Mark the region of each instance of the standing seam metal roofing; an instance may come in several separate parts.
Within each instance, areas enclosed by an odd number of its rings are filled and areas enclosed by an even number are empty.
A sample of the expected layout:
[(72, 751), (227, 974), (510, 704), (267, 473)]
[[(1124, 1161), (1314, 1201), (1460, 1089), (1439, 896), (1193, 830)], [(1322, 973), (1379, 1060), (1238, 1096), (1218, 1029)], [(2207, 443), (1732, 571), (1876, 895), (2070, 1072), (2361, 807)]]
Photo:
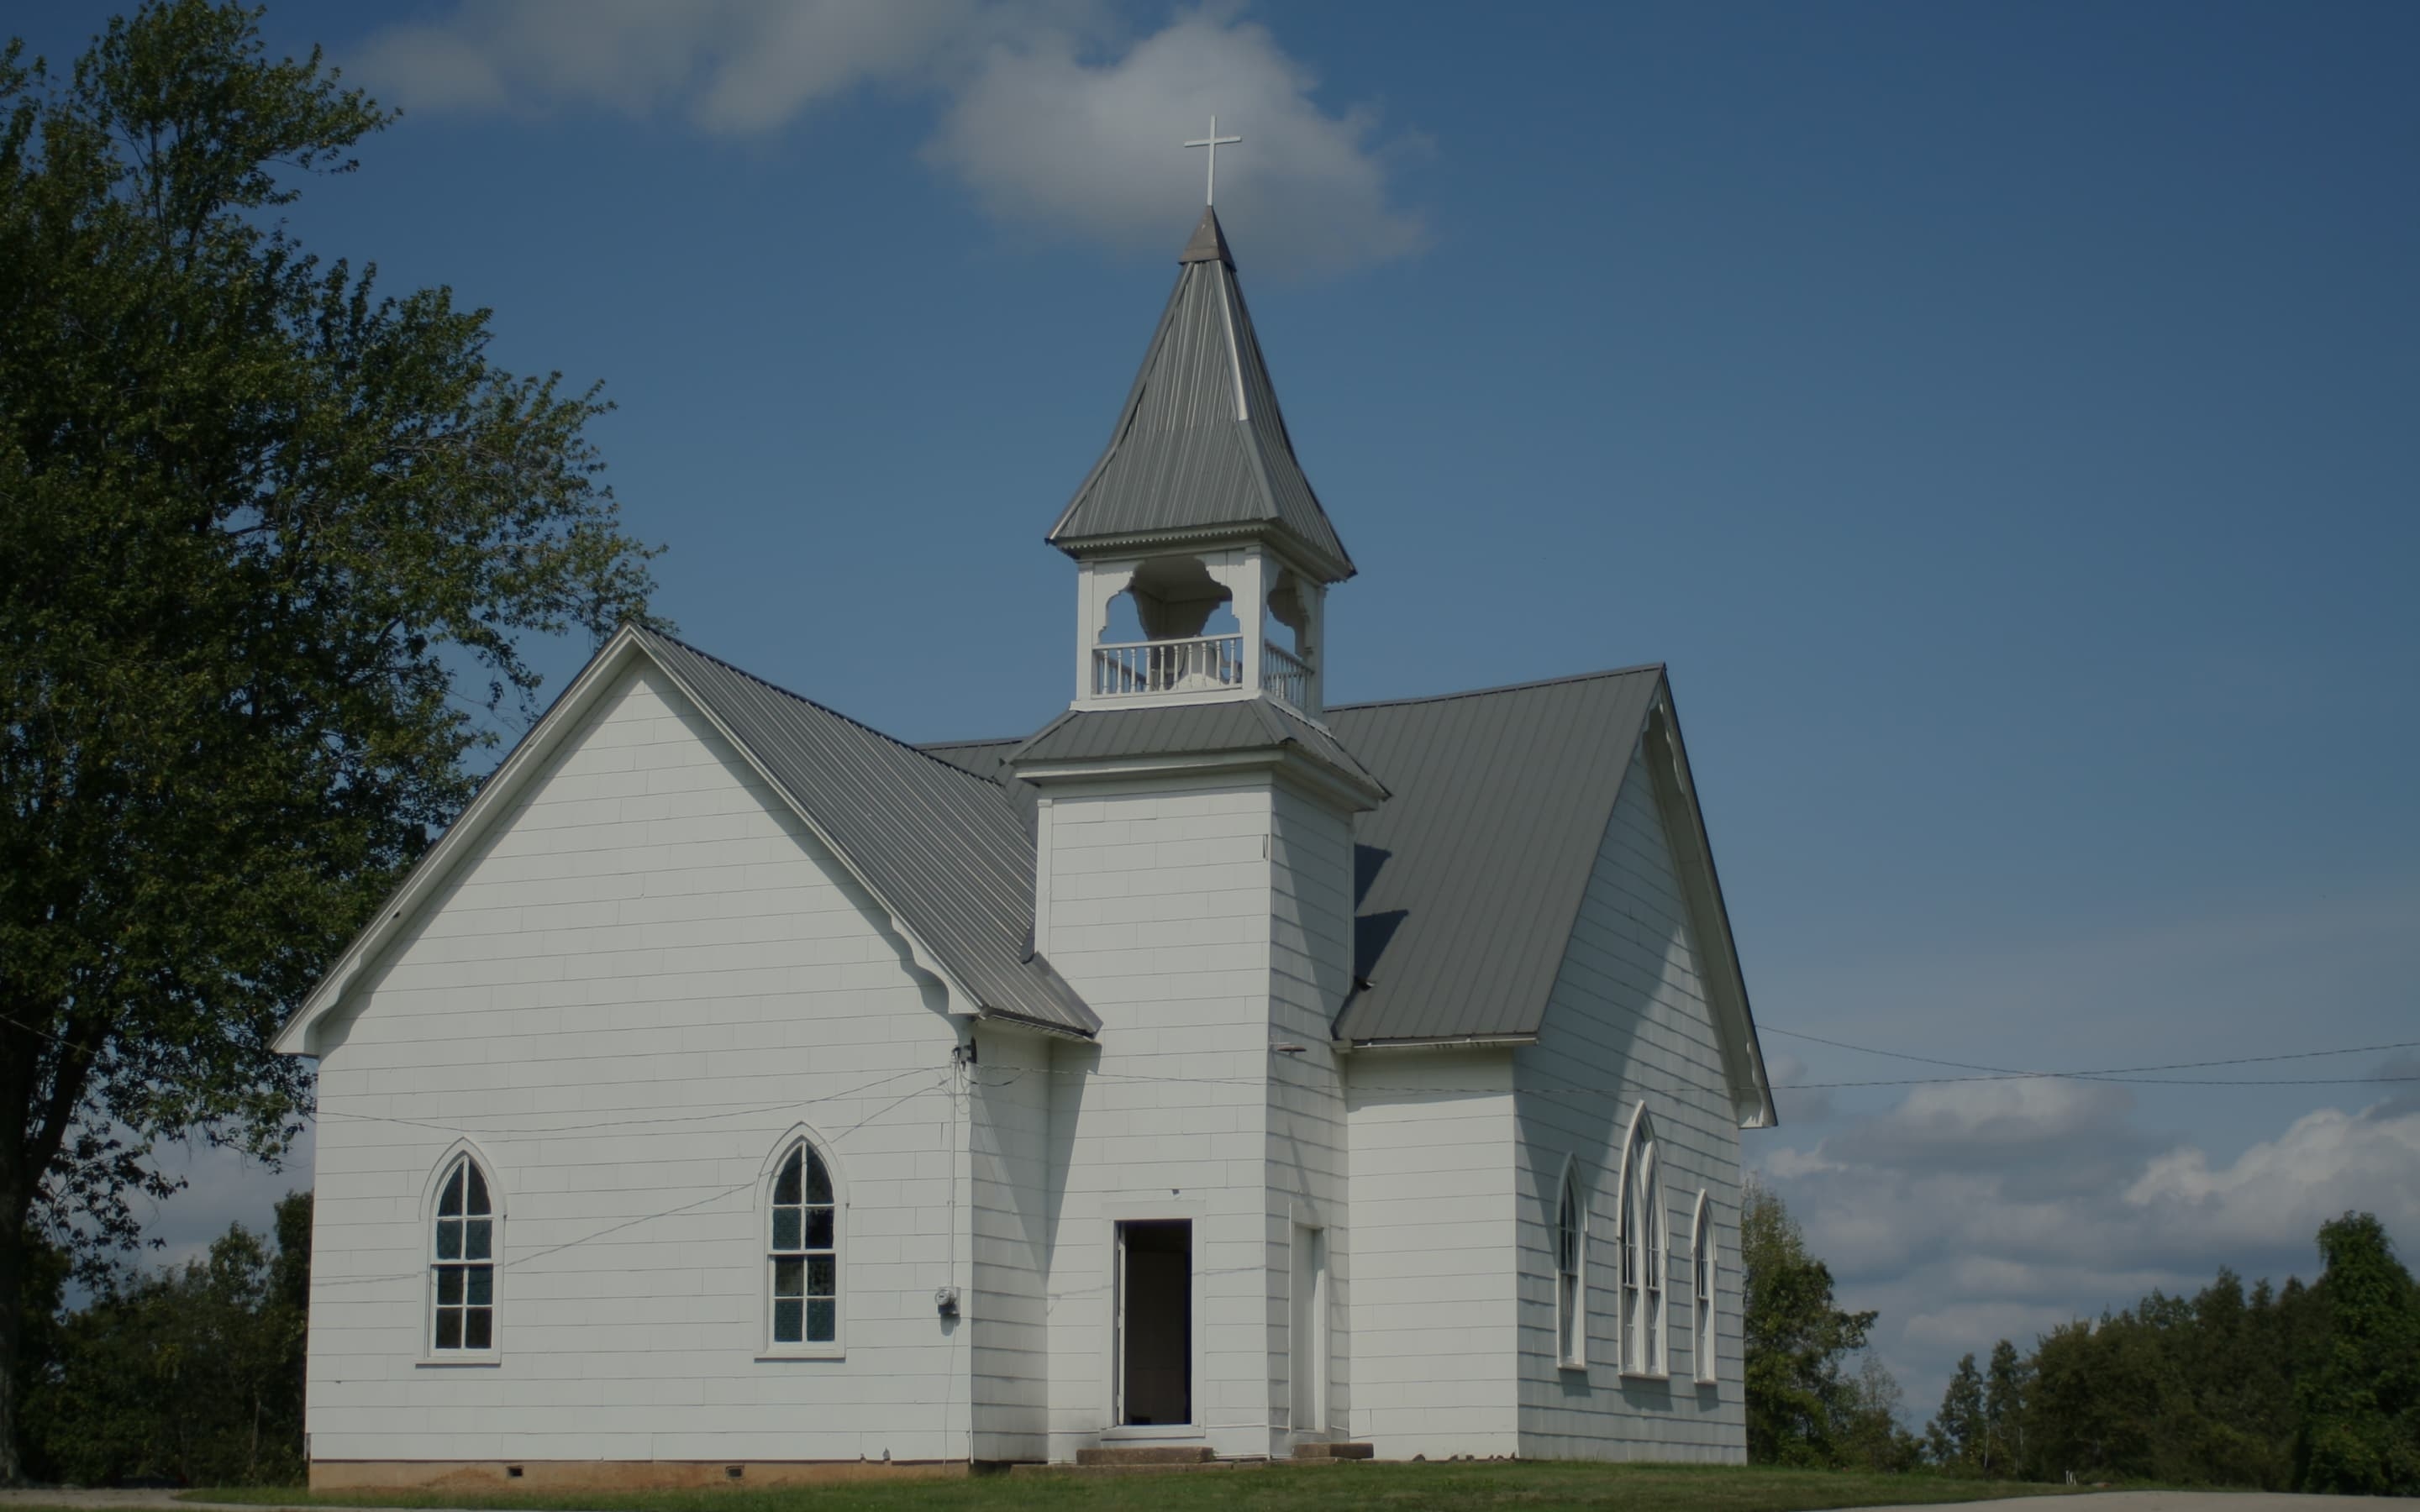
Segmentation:
[[(1296, 459), (1215, 212), (1208, 210), (1180, 266), (1179, 276), (1107, 449), (1047, 537), (1070, 551), (1085, 541), (1224, 527), (1273, 525), (1307, 545), (1325, 569), (1348, 578), (1356, 569)], [(1217, 239), (1214, 251), (1200, 253), (1205, 232)]]
[[(1360, 1041), (1520, 1038), (1537, 1033), (1635, 747), (1666, 685), (1663, 667), (1652, 665), (1533, 684), (1328, 710), (1326, 720), (1337, 744), (1391, 792), (1387, 803), (1356, 821), (1355, 977), (1362, 981), (1342, 1007), (1335, 1033)], [(1008, 777), (1008, 762), (1235, 748), (1219, 741), (1267, 742), (1246, 719), (1248, 702), (1065, 714), (1027, 741), (962, 742), (924, 748), (979, 773)], [(1002, 790), (1026, 806), (1033, 800), (1028, 785), (1008, 779)]]
[(1358, 822), (1356, 843), (1356, 990), (1342, 1007), (1336, 1033), (1364, 1042), (1536, 1035), (1636, 743), (1664, 685), (1663, 668), (1652, 666), (1505, 688), (1330, 710), (1328, 723), (1392, 789), (1393, 799)]
[(945, 968), (990, 1011), (1089, 1036), (1101, 1021), (1031, 948), (1035, 852), (1017, 803), (996, 782), (887, 736), (660, 633), (637, 631), (654, 657), (746, 750)]
[(1383, 785), (1331, 733), (1265, 695), (1211, 702), (1129, 709), (1069, 710), (1001, 758), (1004, 764), (1174, 754), (1207, 754), (1296, 746), (1319, 761), (1383, 792)]

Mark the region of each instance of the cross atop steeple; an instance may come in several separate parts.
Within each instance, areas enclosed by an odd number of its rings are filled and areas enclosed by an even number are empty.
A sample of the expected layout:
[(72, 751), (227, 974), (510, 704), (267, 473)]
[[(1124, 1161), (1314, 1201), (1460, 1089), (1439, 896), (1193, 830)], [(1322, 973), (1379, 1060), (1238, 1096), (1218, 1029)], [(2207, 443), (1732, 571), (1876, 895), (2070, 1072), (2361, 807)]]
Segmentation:
[(1208, 147), (1208, 172), (1205, 192), (1205, 204), (1215, 203), (1215, 172), (1216, 149), (1218, 146), (1240, 143), (1240, 135), (1218, 136), (1215, 114), (1210, 120), (1209, 135), (1204, 138), (1188, 141), (1183, 144), (1186, 148)]

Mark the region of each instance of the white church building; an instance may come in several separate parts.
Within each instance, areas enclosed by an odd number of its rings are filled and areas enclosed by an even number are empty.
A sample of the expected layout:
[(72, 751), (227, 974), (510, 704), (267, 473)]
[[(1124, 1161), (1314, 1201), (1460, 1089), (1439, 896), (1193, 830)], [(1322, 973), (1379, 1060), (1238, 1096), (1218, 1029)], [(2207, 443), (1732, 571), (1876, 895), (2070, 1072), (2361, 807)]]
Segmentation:
[(279, 1049), (318, 1060), (307, 1427), (314, 1485), (669, 1485), (952, 1472), (1000, 1462), (1322, 1456), (1745, 1459), (1738, 1229), (1742, 1130), (1772, 1125), (1774, 1106), (1666, 674), (1658, 665), (1382, 703), (1329, 704), (1324, 681), (1330, 594), (1356, 568), (1296, 460), (1216, 214), (1205, 212), (1107, 449), (1047, 536), (1076, 563), (1072, 702), (1030, 737), (916, 748), (659, 633), (624, 628), (568, 687), (281, 1032)]

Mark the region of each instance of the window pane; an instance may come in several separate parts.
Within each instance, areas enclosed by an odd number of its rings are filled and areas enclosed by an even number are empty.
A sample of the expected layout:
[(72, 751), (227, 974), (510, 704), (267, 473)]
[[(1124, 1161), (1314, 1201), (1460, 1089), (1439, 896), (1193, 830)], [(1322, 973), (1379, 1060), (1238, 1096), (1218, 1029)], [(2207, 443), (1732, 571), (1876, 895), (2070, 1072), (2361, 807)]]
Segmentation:
[(450, 1260), (461, 1258), (463, 1224), (460, 1220), (442, 1220), (437, 1224), (436, 1240), (436, 1257), (441, 1259)]
[(469, 1304), (478, 1307), (486, 1307), (493, 1303), (493, 1268), (487, 1266), (467, 1267), (466, 1297)]
[(798, 1257), (777, 1257), (774, 1262), (774, 1293), (776, 1297), (799, 1297), (804, 1292), (805, 1262)]
[(463, 1300), (463, 1270), (458, 1266), (440, 1266), (437, 1271), (437, 1300), (441, 1306), (459, 1306)]
[(437, 1314), (436, 1345), (437, 1349), (460, 1349), (462, 1314), (457, 1309), (442, 1309)]
[(491, 1258), (491, 1218), (470, 1219), (465, 1226), (465, 1258), (482, 1260)]
[(816, 1297), (833, 1297), (836, 1293), (836, 1267), (834, 1257), (830, 1256), (814, 1256), (808, 1258), (808, 1294)]
[(796, 1300), (776, 1301), (774, 1307), (774, 1339), (780, 1343), (802, 1343), (802, 1302)]
[(800, 1210), (794, 1208), (776, 1208), (773, 1214), (772, 1236), (772, 1247), (777, 1250), (795, 1250), (800, 1248), (802, 1227)]
[(832, 1342), (836, 1337), (836, 1304), (831, 1301), (813, 1301), (808, 1304), (808, 1339), (816, 1342)]
[(464, 1328), (465, 1349), (485, 1350), (492, 1348), (492, 1312), (486, 1308), (474, 1308), (466, 1313)]
[(440, 1216), (458, 1216), (461, 1212), (463, 1180), (467, 1162), (459, 1162), (446, 1179), (441, 1197)]
[(800, 1185), (802, 1150), (794, 1150), (783, 1167), (777, 1179), (773, 1199), (777, 1205), (796, 1206), (801, 1201)]
[(491, 1211), (486, 1180), (478, 1167), (465, 1160), (468, 1189), (467, 1211), (471, 1214), (485, 1215)]
[(806, 1248), (829, 1250), (833, 1247), (834, 1219), (832, 1208), (810, 1209), (806, 1214)]
[(832, 1191), (828, 1173), (820, 1158), (811, 1149), (803, 1151), (806, 1158), (806, 1169), (807, 1201), (814, 1204), (830, 1205), (833, 1200)]

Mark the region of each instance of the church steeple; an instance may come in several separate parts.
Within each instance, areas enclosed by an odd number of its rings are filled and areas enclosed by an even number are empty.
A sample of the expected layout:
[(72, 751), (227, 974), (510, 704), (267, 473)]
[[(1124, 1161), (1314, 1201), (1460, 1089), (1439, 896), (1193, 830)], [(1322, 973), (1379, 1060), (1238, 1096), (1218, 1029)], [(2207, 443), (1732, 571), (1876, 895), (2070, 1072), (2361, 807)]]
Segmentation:
[[(1320, 605), (1326, 588), (1357, 571), (1295, 457), (1216, 210), (1207, 208), (1180, 255), (1177, 280), (1107, 448), (1047, 537), (1079, 563), (1082, 588), (1078, 703), (1196, 701), (1268, 692), (1310, 713), (1317, 712)], [(1104, 643), (1113, 599), (1129, 593), (1143, 636)], [(1204, 633), (1221, 608), (1232, 610), (1236, 625), (1224, 635)]]
[(1344, 580), (1356, 570), (1295, 455), (1234, 270), (1233, 255), (1214, 208), (1207, 208), (1179, 258), (1181, 272), (1107, 449), (1047, 537), (1078, 557), (1094, 547), (1138, 538), (1244, 534), (1280, 536), (1326, 583)]

